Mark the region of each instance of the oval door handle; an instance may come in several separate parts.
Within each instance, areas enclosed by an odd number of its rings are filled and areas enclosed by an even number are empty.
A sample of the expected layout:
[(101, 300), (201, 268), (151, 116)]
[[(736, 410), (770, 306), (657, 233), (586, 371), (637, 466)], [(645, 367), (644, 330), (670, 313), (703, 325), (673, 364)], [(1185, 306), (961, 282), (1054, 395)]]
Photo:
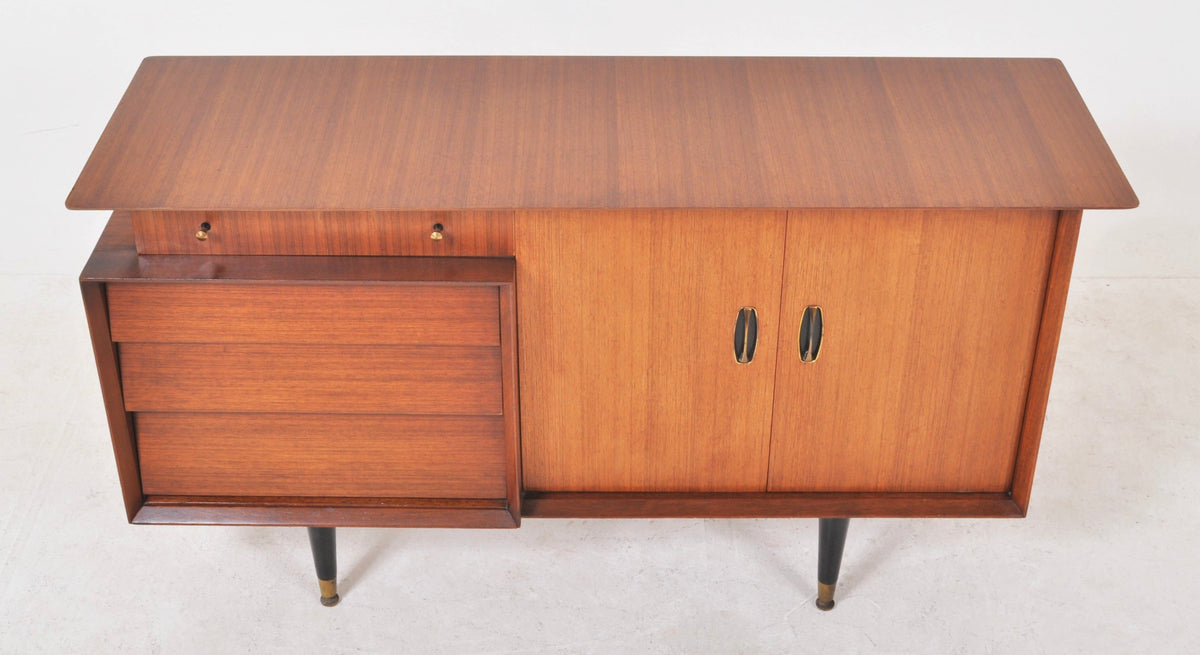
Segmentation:
[(799, 354), (801, 361), (808, 363), (815, 362), (819, 356), (823, 333), (823, 313), (820, 306), (813, 305), (806, 308), (801, 321), (798, 339), (799, 345)]
[(747, 364), (752, 361), (755, 353), (757, 338), (757, 315), (754, 307), (744, 307), (739, 310), (735, 323), (734, 344), (734, 352), (736, 361), (741, 364)]

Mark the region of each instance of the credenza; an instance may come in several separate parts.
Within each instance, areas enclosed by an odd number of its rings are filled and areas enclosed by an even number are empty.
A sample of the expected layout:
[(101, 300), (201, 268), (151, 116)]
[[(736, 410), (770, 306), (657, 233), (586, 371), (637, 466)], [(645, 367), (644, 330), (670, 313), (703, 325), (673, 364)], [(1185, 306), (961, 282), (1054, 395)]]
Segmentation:
[(1020, 517), (1027, 509), (1082, 210), (1135, 207), (1138, 201), (1060, 61), (1043, 59), (520, 57), (162, 57), (144, 60), (66, 201), (70, 208), (114, 211), (80, 279), (127, 516), (131, 522), (308, 526), (324, 604), (337, 603), (334, 527), (517, 527), (523, 517), (819, 517), (818, 607), (831, 608), (850, 517)]

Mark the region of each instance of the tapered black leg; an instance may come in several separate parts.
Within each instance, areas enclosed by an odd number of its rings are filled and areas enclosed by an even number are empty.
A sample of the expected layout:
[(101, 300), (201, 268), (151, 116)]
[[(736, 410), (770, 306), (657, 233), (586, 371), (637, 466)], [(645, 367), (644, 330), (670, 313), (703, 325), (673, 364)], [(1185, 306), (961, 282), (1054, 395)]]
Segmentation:
[(834, 608), (834, 594), (839, 573), (849, 522), (848, 518), (819, 519), (818, 597), (815, 603), (819, 609), (828, 611)]
[(308, 534), (321, 593), (321, 604), (327, 606), (335, 606), (339, 601), (336, 579), (337, 573), (335, 528), (326, 528), (308, 527)]

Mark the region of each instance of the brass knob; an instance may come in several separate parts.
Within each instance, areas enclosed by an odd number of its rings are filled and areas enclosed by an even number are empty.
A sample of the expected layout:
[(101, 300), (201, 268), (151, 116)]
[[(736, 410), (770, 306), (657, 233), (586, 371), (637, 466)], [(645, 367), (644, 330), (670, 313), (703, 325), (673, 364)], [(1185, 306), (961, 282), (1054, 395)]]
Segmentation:
[(433, 230), (430, 236), (431, 240), (438, 241), (443, 240), (443, 232), (444, 228), (442, 224), (438, 223), (433, 226)]
[(197, 240), (204, 241), (208, 239), (208, 233), (203, 230), (199, 230), (195, 233), (195, 237)]

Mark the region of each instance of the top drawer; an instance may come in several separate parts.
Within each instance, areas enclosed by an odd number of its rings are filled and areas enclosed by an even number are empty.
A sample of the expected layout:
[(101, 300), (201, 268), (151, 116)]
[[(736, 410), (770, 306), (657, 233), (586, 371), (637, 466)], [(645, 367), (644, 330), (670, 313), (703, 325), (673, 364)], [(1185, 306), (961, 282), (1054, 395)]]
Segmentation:
[(513, 213), (508, 211), (436, 212), (355, 211), (346, 212), (134, 211), (132, 215), (136, 247), (139, 254), (279, 255), (334, 255), (507, 257), (513, 255)]

